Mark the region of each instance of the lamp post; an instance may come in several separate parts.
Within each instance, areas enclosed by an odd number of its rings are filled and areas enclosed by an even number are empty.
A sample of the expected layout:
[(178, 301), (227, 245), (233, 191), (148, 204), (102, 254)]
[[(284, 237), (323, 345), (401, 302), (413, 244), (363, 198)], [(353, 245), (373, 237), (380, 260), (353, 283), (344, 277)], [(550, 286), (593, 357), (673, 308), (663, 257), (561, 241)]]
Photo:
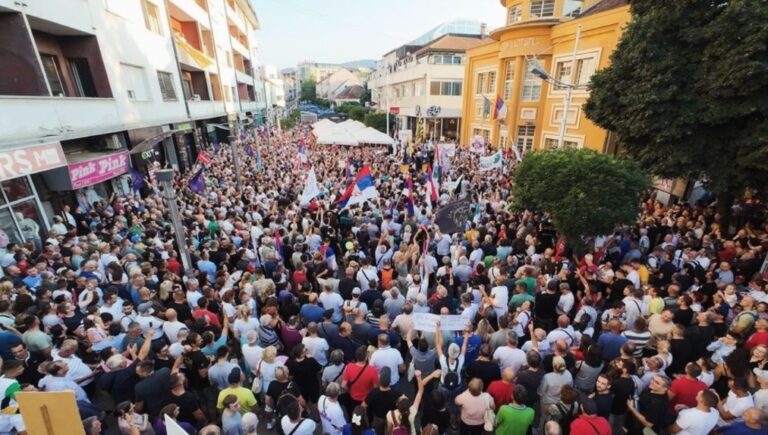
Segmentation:
[(161, 169), (154, 172), (156, 179), (162, 188), (163, 197), (170, 209), (171, 214), (171, 218), (179, 253), (186, 276), (190, 278), (193, 277), (193, 271), (191, 258), (189, 253), (184, 235), (184, 228), (181, 222), (177, 201), (177, 196), (175, 188), (173, 187), (174, 169)]
[(237, 114), (230, 114), (229, 118), (229, 135), (228, 137), (233, 160), (233, 165), (235, 170), (236, 180), (236, 187), (238, 194), (242, 194), (241, 178), (239, 157), (236, 148), (236, 143), (237, 139), (235, 135), (239, 133), (239, 128)]
[[(568, 115), (573, 88), (574, 89), (584, 88), (578, 84), (578, 77), (576, 77), (577, 83), (573, 83), (563, 82), (553, 77), (545, 70), (537, 65), (534, 65), (529, 71), (543, 80), (566, 88), (566, 92), (564, 96), (563, 111), (561, 118), (558, 137), (558, 148), (563, 148)], [(577, 26), (574, 47), (571, 58), (571, 71), (576, 72), (576, 60), (581, 31), (581, 26)]]

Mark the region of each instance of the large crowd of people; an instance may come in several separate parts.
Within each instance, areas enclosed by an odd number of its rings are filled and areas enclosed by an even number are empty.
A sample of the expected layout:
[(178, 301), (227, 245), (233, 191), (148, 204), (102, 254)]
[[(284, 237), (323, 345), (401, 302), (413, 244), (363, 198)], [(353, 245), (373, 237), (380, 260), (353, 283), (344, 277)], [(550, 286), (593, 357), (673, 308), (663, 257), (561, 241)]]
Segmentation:
[[(428, 144), (398, 149), (315, 145), (308, 125), (288, 131), (261, 133), (258, 147), (212, 147), (202, 192), (180, 177), (175, 181), (189, 264), (175, 241), (170, 210), (150, 175), (135, 193), (61, 211), (43, 243), (9, 244), (0, 256), (0, 351), (3, 393), (0, 433), (26, 433), (15, 395), (23, 391), (73, 391), (86, 433), (161, 434), (182, 430), (190, 434), (372, 435), (458, 434), (608, 434), (765, 435), (768, 429), (768, 287), (760, 269), (768, 247), (768, 224), (742, 202), (735, 206), (735, 225), (726, 228), (708, 203), (662, 205), (651, 197), (642, 203), (637, 222), (575, 246), (560, 236), (545, 212), (513, 210), (510, 198), (510, 165), (479, 173), (477, 156), (459, 147), (452, 159), (435, 158), (435, 147)], [(443, 233), (435, 222), (436, 211), (460, 197), (472, 201), (474, 214), (461, 232)], [(369, 167), (379, 196), (340, 210), (337, 202), (363, 166)], [(461, 316), (464, 330), (415, 328), (414, 318), (422, 313)], [(315, 171), (320, 193), (307, 203), (299, 201), (310, 166)], [(438, 198), (433, 197), (423, 171), (437, 168)], [(242, 183), (236, 183), (233, 154), (240, 159)]]

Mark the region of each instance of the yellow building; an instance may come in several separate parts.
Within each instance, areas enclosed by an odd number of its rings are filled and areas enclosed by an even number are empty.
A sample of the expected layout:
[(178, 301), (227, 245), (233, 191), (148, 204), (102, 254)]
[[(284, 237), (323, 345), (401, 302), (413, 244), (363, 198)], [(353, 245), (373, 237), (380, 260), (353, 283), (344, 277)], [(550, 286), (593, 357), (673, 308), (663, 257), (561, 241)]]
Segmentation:
[[(581, 108), (588, 98), (587, 83), (594, 72), (606, 66), (630, 17), (629, 7), (624, 0), (499, 0), (506, 10), (507, 24), (491, 33), (489, 42), (468, 51), (463, 100), (463, 119), (460, 144), (469, 144), (474, 136), (482, 136), (490, 145), (507, 147), (515, 143), (521, 152), (558, 147), (565, 104), (570, 88), (570, 98), (562, 146), (594, 149), (601, 152), (612, 152), (615, 141), (611, 139), (610, 134), (587, 119)], [(507, 112), (505, 119), (493, 119), (497, 95), (503, 99)], [(552, 80), (545, 81), (530, 70), (535, 65), (547, 72)], [(576, 68), (572, 67), (574, 57)]]

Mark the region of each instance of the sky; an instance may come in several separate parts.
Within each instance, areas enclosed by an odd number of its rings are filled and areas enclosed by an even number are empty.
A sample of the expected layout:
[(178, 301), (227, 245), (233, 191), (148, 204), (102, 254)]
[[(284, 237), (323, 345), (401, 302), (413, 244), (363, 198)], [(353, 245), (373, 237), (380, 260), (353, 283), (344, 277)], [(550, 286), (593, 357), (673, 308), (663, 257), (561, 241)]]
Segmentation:
[(504, 25), (505, 11), (499, 0), (250, 0), (259, 18), (261, 29), (257, 34), (260, 61), (265, 64), (275, 65), (279, 68), (294, 67), (300, 62), (306, 60), (331, 63), (340, 63), (362, 59), (380, 59), (383, 54), (417, 37), (445, 21), (462, 18), (475, 19), (487, 23), (490, 30)]

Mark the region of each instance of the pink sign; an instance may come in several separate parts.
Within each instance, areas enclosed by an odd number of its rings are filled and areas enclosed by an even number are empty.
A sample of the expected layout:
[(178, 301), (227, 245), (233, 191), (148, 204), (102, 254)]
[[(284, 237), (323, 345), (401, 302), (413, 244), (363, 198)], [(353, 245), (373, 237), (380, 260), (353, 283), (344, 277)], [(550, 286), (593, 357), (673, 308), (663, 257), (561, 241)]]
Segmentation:
[(126, 151), (113, 154), (103, 157), (82, 162), (75, 163), (68, 166), (71, 181), (73, 190), (99, 183), (110, 179), (127, 172), (129, 153)]

